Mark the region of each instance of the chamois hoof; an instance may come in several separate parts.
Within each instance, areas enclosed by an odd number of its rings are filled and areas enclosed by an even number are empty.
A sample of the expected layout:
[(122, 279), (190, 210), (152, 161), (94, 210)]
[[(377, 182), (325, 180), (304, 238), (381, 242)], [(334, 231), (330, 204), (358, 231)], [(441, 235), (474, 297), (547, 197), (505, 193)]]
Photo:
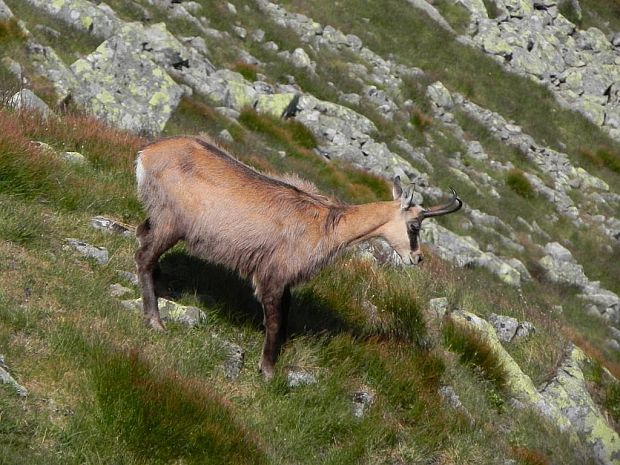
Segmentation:
[(149, 327), (156, 331), (161, 332), (165, 331), (166, 329), (165, 325), (164, 324), (159, 317), (151, 317), (153, 318), (148, 318), (146, 322)]
[(274, 376), (275, 371), (273, 366), (268, 366), (267, 364), (261, 363), (260, 362), (258, 369), (258, 370), (262, 375), (265, 382), (268, 382), (272, 380)]

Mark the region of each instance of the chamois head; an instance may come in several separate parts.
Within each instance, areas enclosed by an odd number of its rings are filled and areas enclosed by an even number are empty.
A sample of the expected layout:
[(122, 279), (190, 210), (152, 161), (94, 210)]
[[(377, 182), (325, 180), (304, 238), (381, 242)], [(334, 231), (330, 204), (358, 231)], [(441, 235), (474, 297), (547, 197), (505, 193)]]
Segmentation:
[(420, 205), (416, 205), (414, 201), (414, 192), (412, 184), (402, 187), (399, 176), (395, 176), (393, 187), (393, 200), (400, 200), (400, 207), (393, 220), (387, 224), (384, 233), (385, 238), (402, 259), (405, 264), (414, 265), (419, 263), (424, 259), (420, 246), (419, 235), (422, 221), (427, 218), (444, 215), (458, 211), (462, 206), (462, 202), (458, 197), (456, 191), (452, 189), (452, 197), (448, 203), (426, 209)]

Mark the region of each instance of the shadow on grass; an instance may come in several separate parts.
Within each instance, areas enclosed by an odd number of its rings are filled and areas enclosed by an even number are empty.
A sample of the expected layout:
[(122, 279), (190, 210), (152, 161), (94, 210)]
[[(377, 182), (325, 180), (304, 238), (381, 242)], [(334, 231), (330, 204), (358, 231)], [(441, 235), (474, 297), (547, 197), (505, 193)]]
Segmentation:
[[(160, 258), (160, 272), (157, 285), (162, 289), (161, 295), (173, 298), (188, 294), (197, 296), (202, 304), (218, 307), (220, 316), (235, 324), (242, 325), (247, 324), (258, 329), (262, 328), (263, 316), (262, 308), (253, 295), (253, 290), (249, 283), (225, 268), (191, 256), (181, 250), (174, 250)], [(358, 337), (364, 333), (363, 328), (344, 318), (331, 308), (321, 297), (314, 295), (311, 289), (305, 288), (293, 292), (288, 325), (288, 333), (292, 336), (302, 334), (337, 334), (345, 332)]]

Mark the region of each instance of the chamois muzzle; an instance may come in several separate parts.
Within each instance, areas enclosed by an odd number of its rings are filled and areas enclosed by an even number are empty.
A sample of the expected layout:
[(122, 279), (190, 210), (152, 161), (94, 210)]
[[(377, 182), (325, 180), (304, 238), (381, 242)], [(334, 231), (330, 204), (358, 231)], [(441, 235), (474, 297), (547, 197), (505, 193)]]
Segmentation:
[(448, 214), (453, 213), (457, 211), (462, 207), (463, 203), (461, 199), (458, 196), (457, 192), (452, 188), (450, 188), (452, 192), (452, 197), (449, 202), (443, 205), (434, 206), (427, 209), (422, 212), (422, 216), (424, 219)]

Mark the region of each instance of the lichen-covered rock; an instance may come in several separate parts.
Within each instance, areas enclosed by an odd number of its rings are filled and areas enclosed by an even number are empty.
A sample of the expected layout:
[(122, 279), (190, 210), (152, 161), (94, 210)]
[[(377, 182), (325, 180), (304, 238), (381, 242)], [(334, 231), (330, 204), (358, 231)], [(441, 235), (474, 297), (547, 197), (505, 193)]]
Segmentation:
[(110, 37), (122, 22), (106, 4), (102, 3), (97, 5), (87, 0), (26, 0), (31, 5), (60, 20), (72, 27), (91, 34), (102, 39), (106, 39)]
[(278, 94), (263, 94), (258, 96), (255, 108), (257, 112), (269, 114), (278, 118), (282, 117), (291, 104), (298, 94), (290, 93), (280, 93)]
[(581, 366), (587, 359), (586, 355), (578, 348), (574, 346), (569, 351), (568, 355), (558, 370), (557, 375), (545, 386), (541, 390), (542, 396), (550, 403), (556, 405), (562, 415), (569, 420), (572, 427), (592, 452), (597, 462), (602, 465), (610, 465), (620, 463), (620, 437), (609, 425), (595, 404), (588, 392)]
[(80, 84), (75, 75), (51, 47), (45, 46), (31, 40), (27, 44), (30, 57), (34, 68), (39, 75), (44, 76), (52, 83), (55, 91), (58, 103), (62, 102), (72, 94), (73, 90), (79, 88)]
[(162, 131), (172, 112), (178, 104), (183, 92), (181, 87), (173, 81), (166, 71), (156, 64), (144, 53), (137, 53), (119, 37), (114, 36), (101, 44), (93, 53), (71, 65), (71, 69), (81, 83), (73, 95), (76, 102), (97, 117), (117, 127), (138, 133), (157, 134)]
[[(186, 306), (164, 298), (158, 298), (158, 306), (161, 317), (163, 321), (171, 321), (180, 323), (192, 327), (196, 326), (202, 323), (206, 320), (206, 314), (199, 308), (191, 306)], [(134, 300), (125, 300), (121, 301), (121, 305), (129, 310), (142, 312), (142, 299), (139, 298)]]
[(146, 27), (140, 23), (124, 23), (117, 31), (115, 35), (120, 40), (133, 47), (134, 53), (143, 53), (158, 65), (164, 68), (169, 75), (200, 93), (204, 93), (208, 76), (215, 71), (214, 65), (210, 62), (205, 53), (206, 49), (204, 42), (192, 37), (185, 44), (176, 38), (167, 28), (165, 23), (159, 23)]
[(563, 430), (570, 428), (570, 423), (560, 412), (556, 406), (546, 400), (537, 390), (529, 377), (523, 372), (519, 366), (503, 347), (492, 325), (484, 319), (466, 311), (456, 310), (449, 315), (454, 323), (478, 332), (488, 345), (503, 367), (506, 377), (506, 390), (519, 402), (533, 409), (550, 420), (558, 427)]

